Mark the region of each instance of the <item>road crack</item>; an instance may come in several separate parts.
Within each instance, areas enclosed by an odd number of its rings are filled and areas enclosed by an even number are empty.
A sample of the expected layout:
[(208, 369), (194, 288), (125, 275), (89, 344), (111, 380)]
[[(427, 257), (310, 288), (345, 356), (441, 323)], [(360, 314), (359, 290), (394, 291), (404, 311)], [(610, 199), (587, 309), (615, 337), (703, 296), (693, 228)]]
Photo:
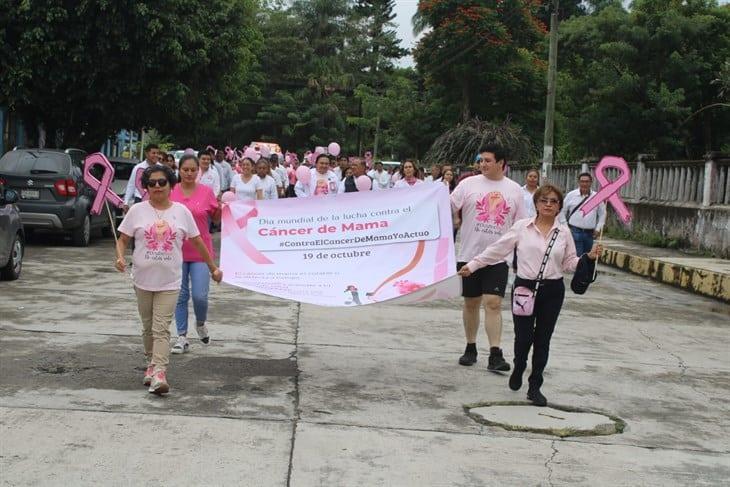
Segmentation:
[(547, 480), (548, 486), (553, 487), (552, 479), (553, 473), (553, 468), (552, 466), (559, 451), (556, 447), (556, 442), (559, 440), (553, 440), (551, 443), (552, 454), (550, 458), (546, 461), (544, 465), (547, 470), (548, 474)]
[(664, 349), (664, 347), (650, 336), (647, 332), (639, 328), (638, 331), (643, 336), (659, 350), (669, 355), (674, 358), (677, 362), (680, 369), (680, 378), (684, 379), (686, 373), (688, 368), (683, 359), (677, 354), (668, 350)]
[(294, 416), (292, 420), (292, 428), (291, 443), (287, 476), (287, 487), (291, 486), (294, 452), (298, 425), (301, 416), (300, 405), (300, 393), (299, 389), (300, 371), (298, 363), (298, 343), (301, 314), (301, 303), (297, 303), (297, 315), (294, 344), (294, 350), (290, 356), (295, 362), (295, 373), (294, 380), (295, 384), (294, 391)]

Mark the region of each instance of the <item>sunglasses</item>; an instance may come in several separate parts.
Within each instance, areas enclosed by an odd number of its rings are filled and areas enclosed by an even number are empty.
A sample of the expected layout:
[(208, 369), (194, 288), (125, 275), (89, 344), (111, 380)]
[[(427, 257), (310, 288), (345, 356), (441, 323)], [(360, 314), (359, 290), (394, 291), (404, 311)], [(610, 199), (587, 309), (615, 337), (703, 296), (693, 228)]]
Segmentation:
[(169, 184), (167, 179), (150, 179), (147, 184), (147, 187), (150, 188), (157, 186), (160, 187), (165, 187)]
[(559, 200), (558, 199), (550, 198), (543, 198), (539, 199), (539, 201), (540, 203), (545, 205), (547, 204), (551, 204), (555, 205), (559, 204)]

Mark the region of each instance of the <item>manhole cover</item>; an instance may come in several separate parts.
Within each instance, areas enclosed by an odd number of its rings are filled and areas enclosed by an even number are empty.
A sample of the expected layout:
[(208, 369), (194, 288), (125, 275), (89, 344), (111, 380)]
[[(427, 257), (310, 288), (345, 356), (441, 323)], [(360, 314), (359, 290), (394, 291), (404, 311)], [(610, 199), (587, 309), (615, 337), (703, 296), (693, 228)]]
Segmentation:
[(562, 406), (553, 404), (549, 407), (538, 407), (522, 402), (494, 402), (469, 405), (465, 406), (466, 413), (476, 421), (487, 425), (501, 427), (507, 430), (548, 434), (561, 437), (576, 436), (609, 435), (623, 432), (626, 423), (619, 418), (600, 412)]

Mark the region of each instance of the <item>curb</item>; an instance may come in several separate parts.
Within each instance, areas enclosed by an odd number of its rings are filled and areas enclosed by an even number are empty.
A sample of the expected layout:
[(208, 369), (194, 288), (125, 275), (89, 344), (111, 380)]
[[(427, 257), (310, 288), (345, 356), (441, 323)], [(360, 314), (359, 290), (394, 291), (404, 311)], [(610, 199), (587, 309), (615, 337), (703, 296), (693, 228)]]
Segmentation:
[(692, 267), (629, 254), (625, 252), (609, 249), (605, 249), (599, 261), (600, 263), (642, 276), (647, 277), (655, 281), (671, 285), (698, 294), (716, 299), (726, 303), (730, 303), (730, 275)]

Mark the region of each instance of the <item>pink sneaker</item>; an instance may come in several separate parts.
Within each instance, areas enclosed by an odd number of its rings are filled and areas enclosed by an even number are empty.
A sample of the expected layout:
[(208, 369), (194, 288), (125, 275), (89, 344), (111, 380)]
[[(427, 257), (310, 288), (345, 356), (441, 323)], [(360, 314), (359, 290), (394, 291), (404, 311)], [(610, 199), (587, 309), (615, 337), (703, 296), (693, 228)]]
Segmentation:
[(163, 394), (169, 392), (169, 385), (166, 379), (166, 371), (156, 371), (153, 376), (150, 386), (148, 390), (150, 393), (159, 394)]
[(150, 364), (147, 368), (144, 374), (143, 383), (144, 386), (150, 386), (154, 372), (154, 365)]

